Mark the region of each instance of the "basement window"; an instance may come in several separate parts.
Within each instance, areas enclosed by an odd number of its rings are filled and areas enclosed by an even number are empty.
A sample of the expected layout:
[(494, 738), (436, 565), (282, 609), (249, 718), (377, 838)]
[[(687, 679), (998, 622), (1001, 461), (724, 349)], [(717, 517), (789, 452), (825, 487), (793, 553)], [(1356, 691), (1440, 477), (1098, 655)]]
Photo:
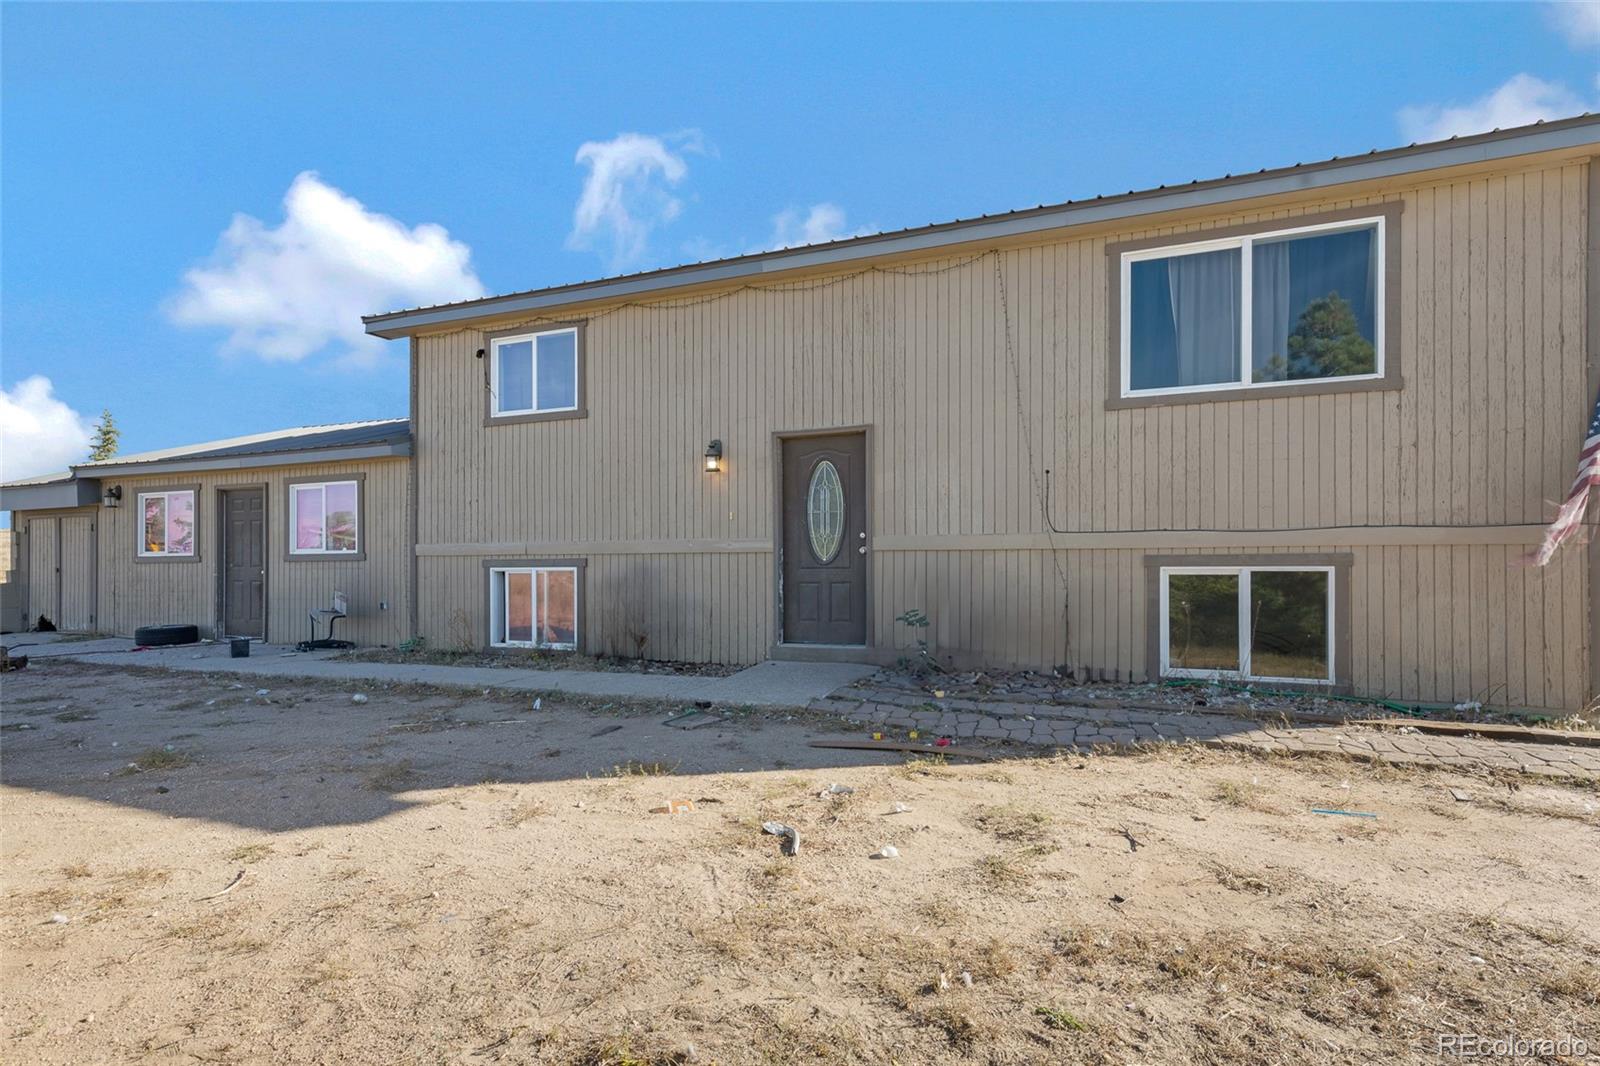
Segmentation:
[(577, 646), (577, 567), (495, 567), (490, 570), (490, 642), (492, 646), (575, 650)]
[(140, 517), (140, 538), (137, 555), (148, 558), (191, 557), (195, 555), (195, 492), (191, 490), (158, 491), (138, 494), (138, 513)]
[(1120, 394), (1123, 398), (1238, 389), (1270, 389), (1304, 382), (1373, 380), (1384, 377), (1385, 256), (1386, 218), (1378, 216), (1125, 251), (1120, 254)]
[(490, 417), (536, 416), (578, 412), (579, 405), (579, 331), (575, 326), (534, 332), (526, 332), (495, 337), (490, 340)]
[(1160, 617), (1165, 621), (1160, 632), (1161, 671), (1164, 676), (1216, 679), (1241, 679), (1302, 684), (1333, 684), (1334, 675), (1333, 649), (1334, 615), (1334, 567), (1196, 567), (1162, 567), (1160, 591)]
[(353, 555), (359, 552), (359, 501), (358, 483), (353, 480), (316, 483), (295, 483), (290, 486), (289, 513), (291, 555)]

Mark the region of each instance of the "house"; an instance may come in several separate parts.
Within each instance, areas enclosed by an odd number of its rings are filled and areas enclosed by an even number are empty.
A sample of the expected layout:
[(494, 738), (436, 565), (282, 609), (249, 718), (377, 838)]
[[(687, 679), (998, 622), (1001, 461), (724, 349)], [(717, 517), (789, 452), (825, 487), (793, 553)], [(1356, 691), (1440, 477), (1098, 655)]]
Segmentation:
[[(414, 634), (437, 646), (546, 647), (670, 659), (748, 662), (774, 657), (891, 661), (920, 647), (954, 664), (1057, 668), (1081, 678), (1220, 677), (1406, 699), (1574, 709), (1594, 695), (1600, 678), (1600, 556), (1595, 545), (1566, 547), (1547, 568), (1522, 565), (1568, 485), (1600, 375), (1600, 117), (1587, 116), (1472, 137), (367, 318), (368, 333), (411, 342), (407, 512), (385, 512), (405, 576), (385, 639)], [(131, 525), (112, 541), (124, 557), (134, 551)]]
[(404, 419), (290, 429), (84, 463), (68, 472), (0, 486), (0, 508), (11, 511), (20, 546), (16, 581), (6, 586), (11, 613), (24, 603), (28, 622), (44, 617), (61, 630), (128, 634), (141, 625), (195, 623), (205, 635), (232, 634), (292, 643), (309, 636), (311, 610), (330, 606), (334, 592), (345, 592), (351, 606), (338, 635), (366, 643), (398, 644), (409, 632), (408, 427)]

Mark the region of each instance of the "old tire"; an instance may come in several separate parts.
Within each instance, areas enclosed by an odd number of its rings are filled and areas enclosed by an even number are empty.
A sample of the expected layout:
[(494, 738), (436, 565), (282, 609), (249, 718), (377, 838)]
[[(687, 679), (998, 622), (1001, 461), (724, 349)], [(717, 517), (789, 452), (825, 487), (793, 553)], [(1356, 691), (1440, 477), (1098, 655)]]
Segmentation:
[(197, 626), (192, 624), (166, 624), (136, 628), (134, 635), (135, 645), (150, 647), (198, 643), (199, 637)]

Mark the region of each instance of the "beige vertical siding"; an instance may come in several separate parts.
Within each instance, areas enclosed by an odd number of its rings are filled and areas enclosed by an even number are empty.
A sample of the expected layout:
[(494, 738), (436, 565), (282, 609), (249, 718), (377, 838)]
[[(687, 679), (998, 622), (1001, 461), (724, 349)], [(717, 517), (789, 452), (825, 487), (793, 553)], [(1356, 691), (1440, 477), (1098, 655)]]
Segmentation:
[[(102, 629), (124, 635), (146, 624), (195, 623), (209, 636), (218, 630), (220, 491), (226, 488), (265, 485), (267, 521), (267, 636), (273, 642), (294, 642), (308, 636), (308, 610), (329, 604), (336, 589), (349, 595), (350, 617), (338, 623), (338, 635), (366, 644), (395, 644), (407, 637), (407, 459), (301, 465), (216, 472), (107, 479), (123, 486), (123, 504), (115, 509), (100, 509), (99, 599)], [(288, 536), (286, 481), (310, 478), (335, 479), (364, 474), (362, 538), (365, 560), (285, 559)], [(136, 496), (140, 491), (198, 484), (196, 526), (197, 562), (137, 559), (139, 520)]]
[[(880, 651), (915, 639), (892, 619), (910, 607), (928, 611), (934, 645), (962, 661), (1074, 668), (1120, 678), (1146, 678), (1143, 556), (1176, 551), (1353, 551), (1354, 678), (1359, 691), (1418, 699), (1490, 698), (1518, 705), (1573, 707), (1588, 693), (1587, 563), (1578, 551), (1539, 571), (1516, 565), (1567, 485), (1590, 401), (1584, 379), (1584, 164), (1395, 187), (1363, 200), (1330, 200), (667, 302), (550, 315), (587, 318), (588, 418), (484, 428), (483, 333), (468, 329), (418, 339), (416, 405), (420, 632), (445, 641), (458, 611), (483, 640), (482, 560), (513, 555), (589, 558), (588, 646), (613, 651), (641, 632), (651, 656), (753, 661), (773, 644), (773, 432), (870, 425), (873, 623)], [(1107, 243), (1396, 200), (1401, 203), (1401, 390), (1240, 400), (1108, 411)], [(697, 459), (711, 437), (726, 442), (726, 473), (707, 477)], [(1047, 535), (1041, 500), (1048, 481), (1051, 523), (1068, 534)]]

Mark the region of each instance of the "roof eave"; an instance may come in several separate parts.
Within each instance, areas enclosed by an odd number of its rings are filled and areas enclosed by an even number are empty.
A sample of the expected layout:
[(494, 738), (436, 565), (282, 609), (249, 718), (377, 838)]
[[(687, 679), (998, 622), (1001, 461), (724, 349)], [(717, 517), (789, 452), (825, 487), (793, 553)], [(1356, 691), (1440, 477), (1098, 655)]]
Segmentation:
[(133, 463), (80, 466), (73, 468), (74, 474), (81, 477), (103, 478), (270, 467), (303, 464), (354, 461), (410, 456), (412, 447), (408, 440), (319, 449), (303, 449), (207, 457), (182, 457)]
[(393, 340), (426, 330), (474, 320), (543, 311), (575, 304), (650, 296), (692, 286), (735, 281), (810, 268), (848, 265), (871, 259), (933, 251), (954, 246), (1014, 239), (1056, 230), (1407, 175), (1586, 146), (1600, 147), (1600, 116), (1583, 116), (1569, 120), (1302, 166), (1016, 212), (990, 218), (945, 223), (899, 233), (867, 236), (820, 246), (786, 250), (460, 303), (363, 317), (367, 334)]

